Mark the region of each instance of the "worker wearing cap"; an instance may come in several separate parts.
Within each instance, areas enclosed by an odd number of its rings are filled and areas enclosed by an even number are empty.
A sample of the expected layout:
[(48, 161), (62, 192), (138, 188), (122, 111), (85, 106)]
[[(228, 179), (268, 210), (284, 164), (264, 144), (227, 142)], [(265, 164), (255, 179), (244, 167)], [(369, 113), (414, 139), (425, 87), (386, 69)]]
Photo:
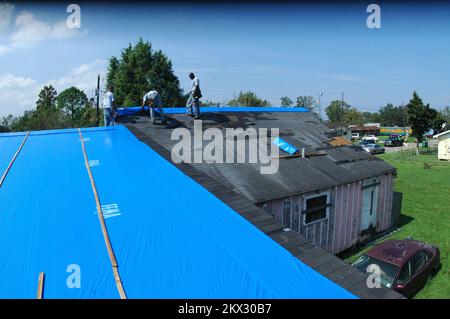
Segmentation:
[(109, 86), (107, 91), (104, 95), (102, 104), (104, 116), (104, 125), (107, 126), (114, 126), (115, 124), (114, 116), (115, 114), (115, 103), (113, 91), (113, 86)]
[(189, 72), (189, 77), (192, 81), (191, 89), (189, 97), (186, 105), (186, 109), (187, 115), (191, 116), (197, 119), (200, 115), (199, 105), (200, 101), (199, 100), (202, 96), (199, 83), (199, 79), (191, 72), (190, 74)]
[(156, 122), (156, 118), (155, 109), (155, 107), (157, 111), (162, 124), (166, 123), (166, 119), (164, 113), (162, 109), (163, 107), (163, 103), (161, 95), (155, 90), (152, 90), (145, 94), (143, 98), (142, 108), (143, 110), (144, 106), (148, 105), (150, 109), (150, 118), (153, 124), (154, 123)]

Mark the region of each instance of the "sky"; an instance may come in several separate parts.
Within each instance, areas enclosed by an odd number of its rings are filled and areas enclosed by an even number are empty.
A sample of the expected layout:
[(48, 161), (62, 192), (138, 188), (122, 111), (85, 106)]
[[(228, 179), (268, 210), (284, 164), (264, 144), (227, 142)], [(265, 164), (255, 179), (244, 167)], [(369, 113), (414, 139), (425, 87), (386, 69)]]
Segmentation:
[(361, 111), (375, 111), (388, 103), (396, 105), (407, 104), (415, 89), (425, 102), (438, 109), (450, 104), (450, 5), (443, 3), (414, 4), (380, 3), (381, 15), (381, 28), (367, 28), (367, 1), (336, 5), (325, 3), (229, 3), (211, 4), (207, 2), (197, 3), (117, 3), (111, 4), (81, 2), (81, 28), (69, 30), (66, 21), (70, 14), (66, 12), (69, 2), (32, 3), (22, 2), (4, 2), (0, 0), (0, 117), (9, 114), (17, 115), (34, 108), (38, 93), (44, 85), (52, 84), (59, 92), (73, 85), (84, 90), (88, 97), (93, 96), (98, 74), (105, 79), (108, 60), (111, 56), (119, 56), (123, 48), (141, 37), (166, 54), (172, 62), (175, 74), (179, 77), (182, 88), (186, 90), (190, 88), (189, 72), (195, 72), (201, 82), (203, 99), (224, 104), (242, 91), (251, 90), (277, 107), (282, 96), (289, 96), (292, 100), (301, 95), (310, 95), (317, 98), (322, 91), (321, 105), (324, 109), (332, 100), (340, 99), (343, 91), (345, 101)]

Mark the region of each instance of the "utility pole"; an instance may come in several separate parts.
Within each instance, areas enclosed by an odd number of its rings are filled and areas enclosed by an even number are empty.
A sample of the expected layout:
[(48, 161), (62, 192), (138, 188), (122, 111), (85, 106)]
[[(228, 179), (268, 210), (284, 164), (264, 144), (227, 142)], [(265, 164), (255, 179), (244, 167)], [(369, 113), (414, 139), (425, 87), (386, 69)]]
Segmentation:
[(403, 128), (404, 136), (406, 136), (406, 111), (404, 107), (404, 103), (402, 100), (402, 104), (403, 118), (403, 125), (404, 123)]
[(98, 75), (97, 84), (97, 88), (96, 93), (97, 97), (96, 106), (96, 113), (97, 117), (96, 124), (97, 128), (99, 125), (99, 103), (100, 87), (100, 75)]
[(322, 122), (323, 121), (322, 117), (321, 104), (321, 96), (324, 94), (321, 92), (320, 91), (318, 100), (319, 112), (319, 118)]
[(344, 116), (344, 94), (342, 91), (341, 102), (341, 133), (342, 137), (344, 135), (343, 132)]

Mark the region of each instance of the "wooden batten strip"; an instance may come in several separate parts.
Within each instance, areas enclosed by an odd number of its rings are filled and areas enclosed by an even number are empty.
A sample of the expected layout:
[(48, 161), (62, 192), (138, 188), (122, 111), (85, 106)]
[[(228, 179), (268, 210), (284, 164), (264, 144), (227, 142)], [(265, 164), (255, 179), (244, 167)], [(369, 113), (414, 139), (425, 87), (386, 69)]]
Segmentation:
[(45, 276), (44, 272), (40, 272), (39, 274), (38, 281), (38, 287), (36, 299), (43, 299), (43, 292)]
[(118, 269), (118, 265), (111, 243), (102, 211), (99, 197), (95, 182), (90, 168), (83, 137), (82, 133), (80, 129), (78, 129), (81, 142), (84, 159), (86, 168), (88, 173), (95, 199), (98, 217), (100, 222), (102, 232), (105, 242), (109, 257), (112, 267), (114, 277), (119, 294), (122, 299), (127, 299), (124, 289), (120, 276)]
[(7, 168), (2, 176), (0, 180), (0, 188), (1, 188), (12, 166), (19, 154), (28, 138), (30, 134), (30, 130), (26, 135), (18, 149), (10, 162)]

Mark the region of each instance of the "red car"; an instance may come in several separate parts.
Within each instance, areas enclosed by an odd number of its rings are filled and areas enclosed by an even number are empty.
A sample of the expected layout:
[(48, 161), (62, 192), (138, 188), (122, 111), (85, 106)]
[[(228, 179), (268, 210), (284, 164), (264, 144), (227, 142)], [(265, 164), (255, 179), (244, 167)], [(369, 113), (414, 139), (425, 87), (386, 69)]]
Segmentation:
[(413, 296), (436, 274), (440, 267), (440, 252), (438, 248), (432, 245), (410, 239), (404, 240), (388, 240), (374, 247), (357, 259), (353, 264), (359, 270), (366, 272), (369, 265), (376, 265), (381, 269), (380, 278), (381, 284), (397, 291), (408, 298)]

